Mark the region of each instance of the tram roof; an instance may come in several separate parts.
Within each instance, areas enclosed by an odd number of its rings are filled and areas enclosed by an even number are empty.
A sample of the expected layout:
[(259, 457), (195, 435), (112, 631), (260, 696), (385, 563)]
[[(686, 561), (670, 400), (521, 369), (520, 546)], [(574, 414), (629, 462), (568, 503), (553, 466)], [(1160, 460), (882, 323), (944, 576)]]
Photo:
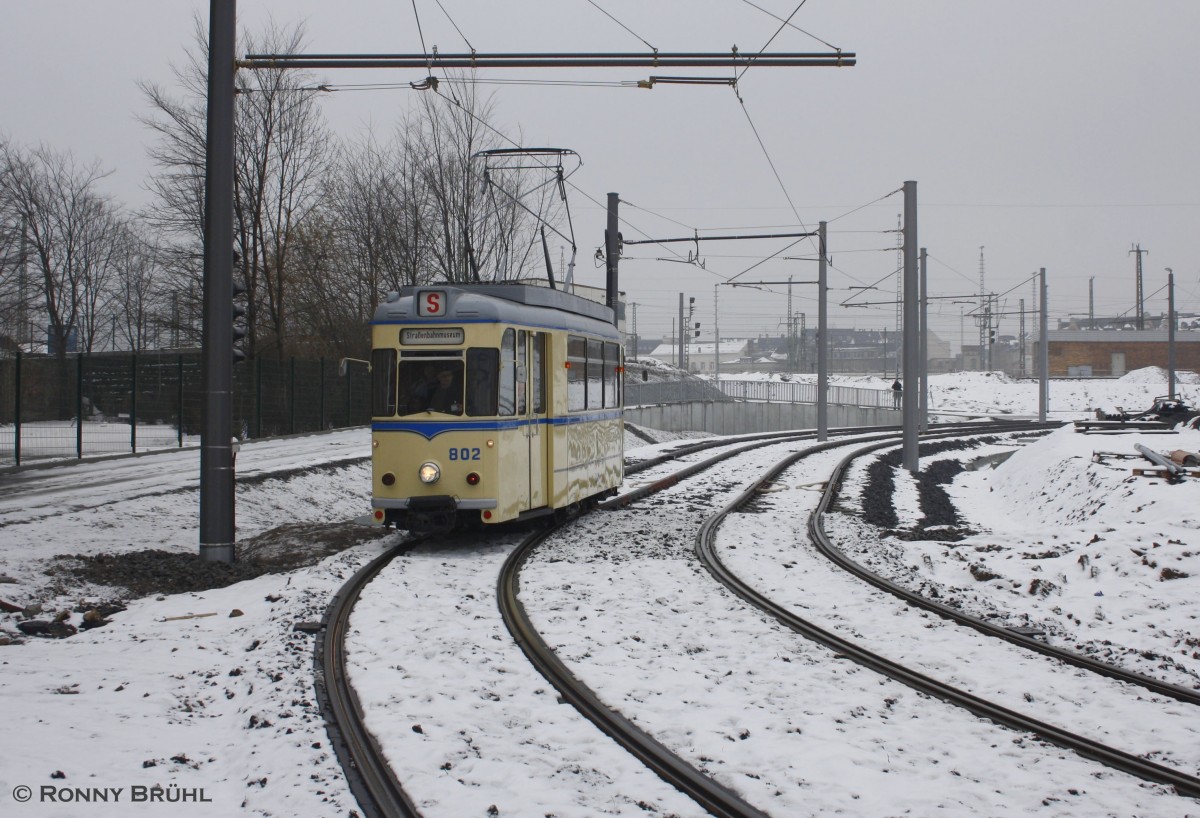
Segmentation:
[[(388, 323), (424, 320), (417, 317), (416, 297), (419, 293), (434, 290), (446, 291), (449, 297), (445, 315), (438, 321), (471, 320), (487, 320), (535, 323), (536, 310), (545, 309), (568, 313), (599, 322), (615, 333), (612, 309), (595, 301), (562, 291), (534, 285), (514, 284), (441, 284), (404, 287), (378, 306), (374, 318), (374, 323)], [(586, 327), (596, 332), (601, 327)]]

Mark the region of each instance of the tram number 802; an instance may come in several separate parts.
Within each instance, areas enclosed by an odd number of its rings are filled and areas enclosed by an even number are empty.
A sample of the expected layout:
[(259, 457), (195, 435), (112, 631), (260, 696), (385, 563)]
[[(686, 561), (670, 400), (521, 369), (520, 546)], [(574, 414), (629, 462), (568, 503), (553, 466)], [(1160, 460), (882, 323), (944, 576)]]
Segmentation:
[(450, 448), (448, 454), (448, 459), (452, 461), (460, 460), (461, 461), (477, 461), (481, 459), (480, 455), (481, 451), (479, 447), (471, 448), (464, 447), (462, 448)]

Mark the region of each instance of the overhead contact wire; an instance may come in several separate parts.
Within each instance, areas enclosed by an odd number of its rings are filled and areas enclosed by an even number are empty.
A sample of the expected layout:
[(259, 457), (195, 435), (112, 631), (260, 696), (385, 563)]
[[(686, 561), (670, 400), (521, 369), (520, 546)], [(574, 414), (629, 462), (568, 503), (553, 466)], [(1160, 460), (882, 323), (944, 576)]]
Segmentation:
[(437, 4), (464, 42), (473, 55), (476, 51), (476, 50), (466, 37), (453, 18), (446, 9), (440, 0), (434, 0)]
[(842, 50), (839, 47), (835, 46), (812, 33), (789, 22), (791, 17), (785, 20), (772, 12), (757, 5), (749, 0), (741, 0), (746, 4), (760, 11), (778, 21), (783, 22), (786, 27), (796, 30), (832, 49), (839, 52)]
[(656, 54), (658, 53), (658, 49), (652, 45), (626, 25), (600, 6), (593, 0), (587, 0), (587, 2), (644, 44)]
[(751, 58), (748, 65), (739, 73), (735, 79), (736, 84), (754, 63), (766, 50), (785, 27), (790, 24), (791, 19), (808, 0), (802, 0), (799, 4), (754, 57)]

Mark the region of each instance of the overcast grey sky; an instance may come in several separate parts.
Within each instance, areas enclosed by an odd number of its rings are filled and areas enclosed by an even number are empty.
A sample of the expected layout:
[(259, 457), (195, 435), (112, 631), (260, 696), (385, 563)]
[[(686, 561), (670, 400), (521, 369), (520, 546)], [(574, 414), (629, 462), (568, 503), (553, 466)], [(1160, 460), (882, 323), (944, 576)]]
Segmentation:
[[(1088, 280), (1094, 277), (1096, 314), (1132, 313), (1136, 298), (1134, 243), (1142, 245), (1147, 312), (1166, 311), (1166, 266), (1175, 269), (1179, 311), (1200, 311), (1200, 161), (1200, 98), (1193, 61), (1200, 36), (1200, 4), (1194, 0), (1008, 0), (1004, 3), (963, 0), (807, 0), (792, 22), (827, 43), (858, 54), (856, 68), (750, 68), (735, 91), (726, 86), (613, 87), (489, 85), (501, 128), (527, 145), (573, 148), (584, 160), (570, 197), (580, 254), (577, 281), (602, 286), (604, 272), (591, 258), (603, 239), (605, 193), (621, 193), (625, 238), (671, 237), (700, 232), (779, 232), (830, 221), (832, 323), (895, 328), (895, 306), (838, 307), (845, 300), (881, 302), (896, 296), (898, 194), (878, 201), (910, 179), (919, 183), (919, 245), (928, 247), (930, 295), (971, 295), (979, 290), (980, 246), (985, 247), (986, 288), (1004, 295), (1003, 312), (1033, 307), (1032, 273), (1047, 267), (1052, 317), (1088, 312)], [(172, 82), (169, 68), (190, 46), (194, 13), (207, 19), (207, 2), (46, 0), (5, 4), (0, 15), (0, 131), (22, 144), (46, 143), (114, 170), (106, 189), (131, 207), (144, 203), (147, 131), (135, 119), (147, 111), (136, 81)], [(759, 51), (780, 24), (743, 0), (440, 0), (415, 0), (426, 45), (448, 53), (468, 49), (443, 9), (478, 52), (646, 51), (645, 41), (662, 51)], [(779, 240), (701, 244), (706, 268), (654, 260), (669, 255), (665, 248), (629, 247), (620, 286), (638, 306), (639, 335), (670, 333), (680, 291), (695, 297), (705, 340), (710, 338), (716, 296), (723, 337), (781, 331), (787, 311), (786, 287), (767, 291), (717, 286), (767, 256), (812, 256), (812, 246)], [(239, 0), (240, 27), (260, 32), (265, 21), (306, 22), (309, 52), (420, 52), (412, 0)], [(415, 90), (340, 91), (321, 97), (328, 120), (337, 133), (385, 132), (417, 102)], [(954, 346), (977, 339), (969, 305), (948, 299), (931, 304), (931, 328)], [(531, 73), (496, 71), (479, 78), (631, 82), (662, 71), (564, 69)], [(742, 281), (816, 278), (815, 263), (775, 258), (738, 278)], [(336, 72), (320, 75), (331, 83), (408, 83), (425, 72)], [(770, 45), (771, 51), (826, 51), (826, 44), (788, 27)], [(796, 285), (792, 308), (816, 322), (815, 287)], [(787, 18), (800, 0), (754, 0), (758, 6)], [(1005, 317), (999, 331), (1015, 335), (1017, 318)], [(879, 282), (877, 292), (850, 289)]]

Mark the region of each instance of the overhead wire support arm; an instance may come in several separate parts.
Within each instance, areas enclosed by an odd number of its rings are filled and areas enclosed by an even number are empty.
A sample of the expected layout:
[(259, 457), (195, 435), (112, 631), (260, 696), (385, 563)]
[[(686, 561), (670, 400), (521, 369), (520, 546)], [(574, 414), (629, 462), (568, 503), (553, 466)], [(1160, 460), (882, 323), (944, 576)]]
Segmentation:
[(804, 232), (800, 233), (763, 234), (743, 235), (697, 236), (682, 238), (651, 239), (639, 240), (624, 240), (623, 245), (657, 244), (704, 241), (724, 240), (794, 238), (813, 237), (819, 235), (815, 232)]
[(251, 69), (301, 68), (310, 69), (359, 68), (410, 68), (429, 71), (433, 68), (651, 67), (656, 68), (681, 67), (711, 68), (782, 67), (850, 67), (856, 64), (855, 52), (794, 52), (747, 55), (732, 51), (725, 53), (702, 52), (652, 53), (509, 53), (487, 54), (476, 53), (456, 54), (249, 54), (236, 62), (237, 67)]

